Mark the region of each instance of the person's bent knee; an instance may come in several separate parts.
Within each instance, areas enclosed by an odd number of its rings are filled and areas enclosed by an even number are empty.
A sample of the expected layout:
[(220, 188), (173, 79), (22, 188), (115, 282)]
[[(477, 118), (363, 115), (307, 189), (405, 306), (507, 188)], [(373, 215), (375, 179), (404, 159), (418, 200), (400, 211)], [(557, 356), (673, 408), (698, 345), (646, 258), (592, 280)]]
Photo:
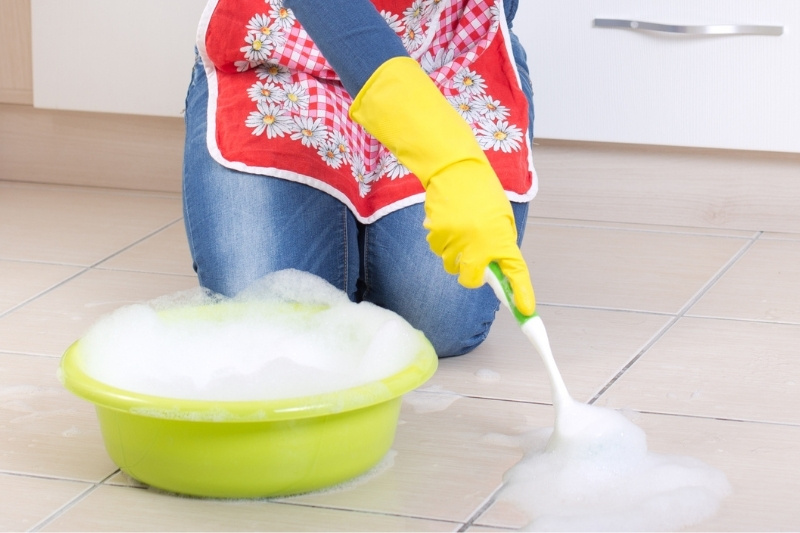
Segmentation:
[(439, 358), (443, 358), (464, 355), (473, 351), (487, 338), (495, 318), (498, 307), (497, 302), (490, 290), (485, 287), (474, 292), (470, 290), (471, 299), (467, 305), (463, 300), (457, 304), (444, 309), (440, 306), (435, 312), (422, 317), (416, 316), (413, 320), (426, 336), (433, 346)]
[(439, 358), (446, 358), (464, 355), (470, 353), (480, 345), (487, 337), (492, 323), (488, 323), (478, 330), (474, 331), (472, 335), (466, 336), (459, 331), (438, 331), (427, 333), (423, 332), (431, 343), (436, 353)]

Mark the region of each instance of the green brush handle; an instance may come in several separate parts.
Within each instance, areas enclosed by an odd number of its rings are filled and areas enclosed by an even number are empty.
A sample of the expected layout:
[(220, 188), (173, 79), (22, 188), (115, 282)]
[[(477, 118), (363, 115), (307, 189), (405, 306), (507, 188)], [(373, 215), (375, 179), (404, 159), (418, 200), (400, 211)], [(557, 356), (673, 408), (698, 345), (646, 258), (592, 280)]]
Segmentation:
[(520, 326), (538, 314), (534, 311), (533, 315), (525, 315), (519, 311), (514, 303), (513, 295), (513, 291), (508, 280), (496, 262), (491, 262), (488, 266), (485, 273), (485, 280), (493, 289), (498, 299), (506, 305), (511, 311), (516, 320)]

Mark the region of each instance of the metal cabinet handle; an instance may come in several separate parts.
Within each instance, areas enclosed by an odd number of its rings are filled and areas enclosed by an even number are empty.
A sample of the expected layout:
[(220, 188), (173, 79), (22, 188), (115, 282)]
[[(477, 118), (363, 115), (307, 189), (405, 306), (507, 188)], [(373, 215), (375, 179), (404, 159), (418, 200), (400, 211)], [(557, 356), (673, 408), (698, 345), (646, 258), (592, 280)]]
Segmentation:
[(635, 30), (642, 30), (680, 34), (709, 35), (742, 35), (746, 34), (765, 35), (783, 35), (783, 26), (747, 25), (671, 25), (632, 20), (614, 19), (602, 19), (598, 18), (594, 20), (594, 27), (605, 28), (619, 28)]

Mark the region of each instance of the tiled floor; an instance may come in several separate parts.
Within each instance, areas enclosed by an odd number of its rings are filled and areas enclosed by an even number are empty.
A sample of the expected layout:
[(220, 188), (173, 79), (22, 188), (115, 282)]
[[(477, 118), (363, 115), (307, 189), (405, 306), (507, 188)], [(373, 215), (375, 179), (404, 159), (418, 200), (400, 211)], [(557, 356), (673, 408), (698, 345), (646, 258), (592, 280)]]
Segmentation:
[[(487, 342), (471, 355), (443, 361), (432, 380), (405, 399), (390, 468), (346, 490), (271, 501), (230, 502), (181, 498), (146, 489), (118, 471), (104, 451), (92, 406), (66, 392), (55, 377), (60, 354), (99, 316), (125, 304), (195, 286), (182, 226), (179, 196), (5, 183), (0, 184), (0, 530), (405, 530), (500, 530), (521, 527), (525, 521), (519, 511), (492, 501), (505, 473), (522, 455), (489, 435), (512, 435), (553, 424), (550, 394), (542, 364), (506, 312), (502, 312)], [(579, 400), (636, 411), (636, 422), (646, 430), (652, 451), (695, 456), (725, 471), (735, 489), (715, 517), (694, 527), (699, 530), (799, 530), (796, 496), (800, 493), (800, 357), (800, 235), (621, 224), (530, 218), (524, 247), (556, 357), (570, 391)]]

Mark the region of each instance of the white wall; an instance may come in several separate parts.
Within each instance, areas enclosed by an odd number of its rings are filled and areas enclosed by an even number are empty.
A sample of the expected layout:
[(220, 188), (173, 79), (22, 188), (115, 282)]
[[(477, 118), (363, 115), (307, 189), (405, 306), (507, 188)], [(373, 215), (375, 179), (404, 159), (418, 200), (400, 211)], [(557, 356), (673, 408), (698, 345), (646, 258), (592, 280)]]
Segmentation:
[(169, 116), (179, 116), (184, 108), (184, 101), (194, 59), (194, 45), (197, 25), (206, 0), (32, 0), (34, 106), (43, 108)]

